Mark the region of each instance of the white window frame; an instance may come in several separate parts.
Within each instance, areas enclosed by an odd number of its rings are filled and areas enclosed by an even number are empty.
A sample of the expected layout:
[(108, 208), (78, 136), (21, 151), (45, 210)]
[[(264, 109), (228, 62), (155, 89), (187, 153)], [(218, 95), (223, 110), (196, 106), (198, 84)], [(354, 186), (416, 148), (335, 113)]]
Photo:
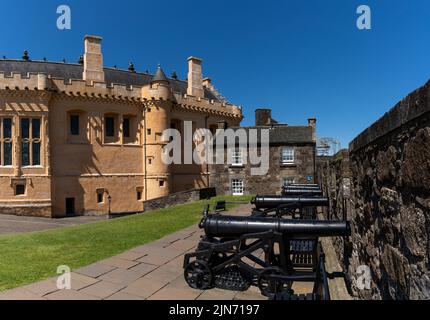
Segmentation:
[(232, 166), (243, 166), (243, 150), (239, 149), (235, 149), (231, 151), (232, 159)]
[[(294, 184), (295, 182), (295, 178), (293, 177), (284, 177), (283, 180), (283, 186), (286, 186), (290, 184)], [(288, 180), (289, 180), (291, 181), (287, 183)]]
[(232, 179), (231, 182), (231, 187), (232, 195), (235, 196), (239, 196), (244, 195), (244, 181), (241, 179)]
[(294, 164), (295, 162), (295, 149), (292, 147), (283, 147), (281, 151), (281, 164), (283, 165)]

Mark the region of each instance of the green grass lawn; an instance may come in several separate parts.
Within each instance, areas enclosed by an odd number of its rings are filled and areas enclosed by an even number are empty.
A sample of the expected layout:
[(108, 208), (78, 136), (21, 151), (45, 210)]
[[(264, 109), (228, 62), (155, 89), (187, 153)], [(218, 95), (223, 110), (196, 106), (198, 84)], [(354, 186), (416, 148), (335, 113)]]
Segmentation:
[[(167, 235), (197, 223), (201, 218), (204, 205), (208, 203), (212, 205), (218, 200), (223, 199), (230, 201), (249, 201), (251, 197), (234, 197), (224, 196), (196, 202), (153, 211), (143, 215), (137, 215), (99, 222), (47, 231), (7, 236), (0, 236), (0, 291), (13, 288), (48, 278), (55, 275), (58, 265), (66, 265), (74, 269), (87, 265), (128, 250), (140, 245), (159, 239)], [(230, 210), (233, 205), (227, 206)]]

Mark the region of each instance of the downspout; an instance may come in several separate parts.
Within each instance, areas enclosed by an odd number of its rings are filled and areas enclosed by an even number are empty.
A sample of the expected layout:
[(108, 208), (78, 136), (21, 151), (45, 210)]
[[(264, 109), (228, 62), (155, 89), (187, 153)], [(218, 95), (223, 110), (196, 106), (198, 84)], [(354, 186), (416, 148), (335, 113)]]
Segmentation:
[[(209, 163), (208, 159), (207, 150), (206, 151), (206, 164), (207, 184), (207, 188), (211, 187), (210, 186), (210, 178), (209, 167)], [(205, 119), (205, 129), (209, 130), (208, 125), (208, 120), (210, 116), (206, 116)]]
[(147, 200), (147, 113), (146, 104), (144, 107), (144, 195), (144, 202), (148, 201)]

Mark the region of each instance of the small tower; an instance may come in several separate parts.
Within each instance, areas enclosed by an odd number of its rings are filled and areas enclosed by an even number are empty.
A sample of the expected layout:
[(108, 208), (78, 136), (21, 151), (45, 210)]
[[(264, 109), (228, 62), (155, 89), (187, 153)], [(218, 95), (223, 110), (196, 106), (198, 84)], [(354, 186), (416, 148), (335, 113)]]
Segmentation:
[(146, 151), (146, 191), (147, 199), (155, 198), (171, 194), (171, 183), (170, 166), (164, 163), (162, 159), (163, 149), (168, 142), (162, 140), (162, 135), (165, 130), (170, 128), (170, 117), (172, 105), (172, 93), (169, 81), (161, 67), (159, 65), (156, 71), (147, 90), (142, 91), (143, 97), (147, 99), (145, 116), (146, 118), (145, 138), (146, 143), (145, 147)]

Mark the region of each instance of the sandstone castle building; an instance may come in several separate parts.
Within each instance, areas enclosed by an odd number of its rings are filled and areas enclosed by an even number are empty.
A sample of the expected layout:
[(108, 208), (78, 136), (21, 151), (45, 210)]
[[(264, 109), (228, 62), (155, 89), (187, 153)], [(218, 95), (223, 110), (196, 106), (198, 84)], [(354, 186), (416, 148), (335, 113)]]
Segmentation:
[(86, 36), (83, 60), (76, 64), (60, 63), (44, 61), (32, 61), (25, 53), (22, 60), (0, 60), (0, 213), (59, 217), (71, 214), (122, 212), (139, 212), (143, 210), (145, 200), (184, 190), (209, 186), (209, 174), (207, 166), (189, 165), (165, 165), (160, 158), (164, 143), (161, 139), (162, 132), (170, 127), (183, 131), (184, 121), (192, 121), (194, 129), (200, 128), (217, 129), (219, 121), (237, 127), (243, 118), (241, 108), (226, 101), (213, 86), (209, 78), (202, 79), (202, 60), (191, 56), (188, 60), (189, 70), (187, 82), (166, 76), (160, 66), (154, 74), (135, 72), (133, 65), (127, 70), (103, 67), (102, 38), (95, 36)]

